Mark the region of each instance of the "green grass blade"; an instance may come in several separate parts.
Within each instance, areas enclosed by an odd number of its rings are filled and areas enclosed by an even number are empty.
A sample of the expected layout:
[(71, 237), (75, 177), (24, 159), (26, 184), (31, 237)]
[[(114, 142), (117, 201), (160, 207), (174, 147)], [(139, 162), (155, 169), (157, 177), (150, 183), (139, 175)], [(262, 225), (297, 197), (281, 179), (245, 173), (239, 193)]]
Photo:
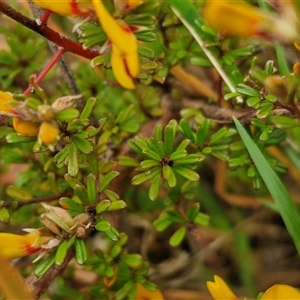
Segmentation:
[(258, 170), (268, 189), (285, 224), (288, 231), (293, 239), (298, 252), (300, 255), (300, 214), (298, 208), (291, 198), (288, 192), (276, 174), (270, 166), (265, 158), (257, 146), (237, 119), (233, 118), (238, 131), (250, 155)]

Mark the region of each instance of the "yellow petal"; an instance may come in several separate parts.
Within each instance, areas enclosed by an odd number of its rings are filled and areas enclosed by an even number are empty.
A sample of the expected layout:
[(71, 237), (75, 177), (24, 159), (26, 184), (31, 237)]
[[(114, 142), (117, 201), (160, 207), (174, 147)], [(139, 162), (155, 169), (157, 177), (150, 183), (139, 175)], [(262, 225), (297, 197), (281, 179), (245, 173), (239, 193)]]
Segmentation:
[(237, 298), (233, 293), (229, 287), (227, 285), (220, 277), (215, 275), (214, 278), (215, 282), (207, 282), (207, 287), (214, 300), (237, 300)]
[(120, 84), (122, 86), (127, 89), (135, 89), (135, 85), (132, 78), (130, 76), (127, 71), (126, 67), (126, 63), (124, 55), (113, 45), (112, 47), (111, 62), (112, 70), (116, 79)]
[(262, 297), (261, 300), (291, 300), (295, 299), (299, 300), (300, 298), (300, 291), (295, 288), (288, 285), (280, 284), (276, 284), (267, 290)]
[(9, 106), (8, 105), (9, 102), (16, 102), (12, 96), (8, 93), (4, 92), (0, 90), (0, 113), (5, 114), (11, 115), (15, 115), (16, 114), (13, 109)]
[(131, 54), (137, 51), (137, 41), (135, 36), (132, 32), (127, 24), (117, 22), (109, 13), (106, 9), (102, 2), (98, 0), (92, 0), (95, 10), (100, 22), (103, 29), (107, 35), (109, 39), (115, 46), (119, 48), (120, 51), (127, 54)]
[(134, 78), (138, 77), (140, 70), (140, 65), (139, 56), (137, 52), (136, 52), (132, 54), (125, 54), (125, 58), (124, 56), (126, 66), (129, 74), (130, 74), (130, 76)]
[(39, 131), (39, 126), (36, 124), (30, 121), (26, 121), (18, 117), (13, 117), (13, 126), (16, 132), (17, 132), (24, 136), (37, 136), (37, 135)]
[(54, 144), (57, 140), (60, 132), (58, 127), (55, 123), (43, 122), (41, 126), (39, 131), (38, 138), (42, 143), (46, 145), (50, 145)]
[(0, 254), (4, 257), (8, 259), (12, 259), (25, 256), (36, 252), (41, 249), (41, 244), (39, 241), (40, 234), (38, 230), (36, 230), (28, 234), (23, 235), (19, 235), (7, 233), (0, 233)]
[(65, 1), (57, 0), (33, 0), (34, 3), (44, 9), (46, 9), (63, 16), (68, 16), (75, 17), (79, 16), (86, 15), (92, 11), (93, 9), (92, 5), (91, 5), (90, 1), (86, 0), (82, 1), (70, 0), (63, 0)]
[(223, 34), (231, 36), (247, 37), (252, 35), (256, 35), (262, 32), (262, 30), (268, 25), (270, 27), (269, 20), (260, 10), (245, 2), (241, 0), (235, 1), (234, 2), (226, 0), (221, 1), (219, 0), (208, 0), (204, 9), (204, 17), (209, 24)]
[(159, 290), (154, 291), (150, 291), (146, 289), (143, 285), (139, 284), (136, 284), (137, 291), (136, 300), (142, 300), (140, 299), (147, 300), (164, 300), (164, 296), (162, 294)]

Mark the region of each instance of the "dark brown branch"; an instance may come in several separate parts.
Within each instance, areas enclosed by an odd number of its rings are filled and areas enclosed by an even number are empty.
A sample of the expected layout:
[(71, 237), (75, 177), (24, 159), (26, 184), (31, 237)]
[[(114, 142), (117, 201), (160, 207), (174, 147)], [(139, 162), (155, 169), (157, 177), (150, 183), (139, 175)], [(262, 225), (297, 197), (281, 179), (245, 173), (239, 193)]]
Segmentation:
[(29, 18), (20, 13), (11, 7), (3, 1), (0, 1), (0, 11), (12, 19), (30, 29), (41, 35), (58, 46), (64, 48), (66, 52), (70, 52), (72, 53), (88, 59), (92, 59), (100, 55), (98, 51), (90, 49), (83, 49), (82, 45), (67, 38), (61, 35), (47, 26), (39, 26), (36, 21)]
[(31, 204), (35, 204), (45, 202), (49, 202), (60, 199), (62, 197), (69, 197), (73, 195), (71, 194), (59, 194), (61, 195), (57, 195), (46, 197), (38, 198), (34, 198), (30, 200), (24, 201), (18, 201), (16, 200), (3, 203), (1, 207), (3, 207), (8, 208), (12, 206), (20, 207)]

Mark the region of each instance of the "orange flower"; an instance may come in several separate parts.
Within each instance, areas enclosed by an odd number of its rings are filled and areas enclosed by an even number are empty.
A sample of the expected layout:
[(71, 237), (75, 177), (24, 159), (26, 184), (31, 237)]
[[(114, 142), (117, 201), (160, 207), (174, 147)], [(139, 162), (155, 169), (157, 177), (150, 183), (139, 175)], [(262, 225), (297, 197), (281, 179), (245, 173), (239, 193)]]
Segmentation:
[(288, 285), (280, 284), (276, 284), (267, 290), (261, 298), (261, 300), (291, 300), (295, 299), (299, 300), (300, 298), (300, 291), (295, 288)]
[(24, 136), (37, 136), (39, 131), (39, 126), (36, 124), (30, 121), (26, 121), (18, 117), (13, 117), (13, 126), (16, 131), (17, 132)]
[(233, 36), (246, 37), (254, 35), (259, 35), (265, 31), (266, 27), (272, 26), (272, 23), (269, 18), (265, 15), (258, 9), (249, 4), (244, 1), (240, 0), (233, 1), (227, 0), (207, 0), (206, 5), (204, 9), (204, 17), (208, 23), (210, 25), (221, 33), (225, 35)]
[(12, 96), (12, 95), (6, 92), (4, 92), (0, 90), (0, 114), (11, 115), (16, 115), (16, 113), (13, 109), (13, 108), (8, 105), (11, 103), (17, 103), (17, 102)]
[(101, 1), (95, 0), (91, 0), (94, 6), (98, 17), (102, 27), (112, 44), (112, 55), (111, 59), (112, 69), (115, 76), (118, 82), (124, 87), (128, 89), (134, 89), (135, 87), (133, 80), (133, 78), (137, 78), (140, 70), (140, 65), (138, 51), (138, 45), (137, 40), (130, 28), (125, 22), (121, 21), (116, 21), (109, 13), (106, 9)]
[(40, 238), (40, 231), (36, 230), (32, 232), (24, 235), (19, 235), (7, 233), (0, 233), (0, 255), (8, 259), (14, 259), (20, 257), (26, 256), (34, 253), (40, 250), (43, 239), (44, 238)]
[(214, 278), (215, 281), (213, 282), (208, 281), (207, 283), (207, 287), (214, 300), (236, 300), (238, 299), (233, 293), (227, 285), (219, 276), (215, 275)]
[(147, 300), (163, 300), (165, 299), (161, 292), (157, 289), (156, 291), (150, 291), (146, 289), (143, 285), (137, 283), (136, 285), (137, 291), (136, 298), (134, 299), (138, 300), (142, 300), (140, 299)]
[(90, 0), (63, 0), (65, 1), (57, 0), (33, 0), (34, 3), (44, 9), (49, 10), (57, 14), (64, 16), (68, 16), (73, 17), (82, 16), (90, 14), (93, 10), (93, 6), (91, 5)]
[(48, 146), (54, 144), (57, 140), (60, 132), (58, 126), (54, 123), (47, 122), (43, 122), (40, 127), (39, 131), (38, 136), (39, 141)]

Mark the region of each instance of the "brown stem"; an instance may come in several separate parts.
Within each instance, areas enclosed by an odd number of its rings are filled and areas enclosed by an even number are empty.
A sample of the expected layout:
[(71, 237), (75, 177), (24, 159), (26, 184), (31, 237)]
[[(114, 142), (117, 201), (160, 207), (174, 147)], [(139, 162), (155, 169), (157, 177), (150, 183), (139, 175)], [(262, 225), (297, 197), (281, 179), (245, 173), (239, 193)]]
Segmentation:
[(0, 12), (1, 12), (19, 23), (41, 35), (58, 46), (65, 49), (66, 52), (70, 52), (80, 56), (88, 59), (92, 59), (100, 55), (98, 51), (90, 49), (84, 49), (81, 44), (75, 42), (61, 35), (47, 26), (41, 26), (36, 23), (36, 21), (29, 18), (20, 13), (11, 7), (6, 3), (4, 1), (0, 1)]
[(62, 197), (69, 197), (73, 195), (71, 194), (59, 194), (61, 195), (57, 195), (46, 197), (38, 198), (34, 198), (30, 200), (24, 201), (11, 201), (3, 203), (1, 207), (9, 208), (10, 207), (15, 205), (18, 207), (20, 207), (31, 204), (35, 204), (45, 202), (50, 202), (56, 200), (57, 200)]

